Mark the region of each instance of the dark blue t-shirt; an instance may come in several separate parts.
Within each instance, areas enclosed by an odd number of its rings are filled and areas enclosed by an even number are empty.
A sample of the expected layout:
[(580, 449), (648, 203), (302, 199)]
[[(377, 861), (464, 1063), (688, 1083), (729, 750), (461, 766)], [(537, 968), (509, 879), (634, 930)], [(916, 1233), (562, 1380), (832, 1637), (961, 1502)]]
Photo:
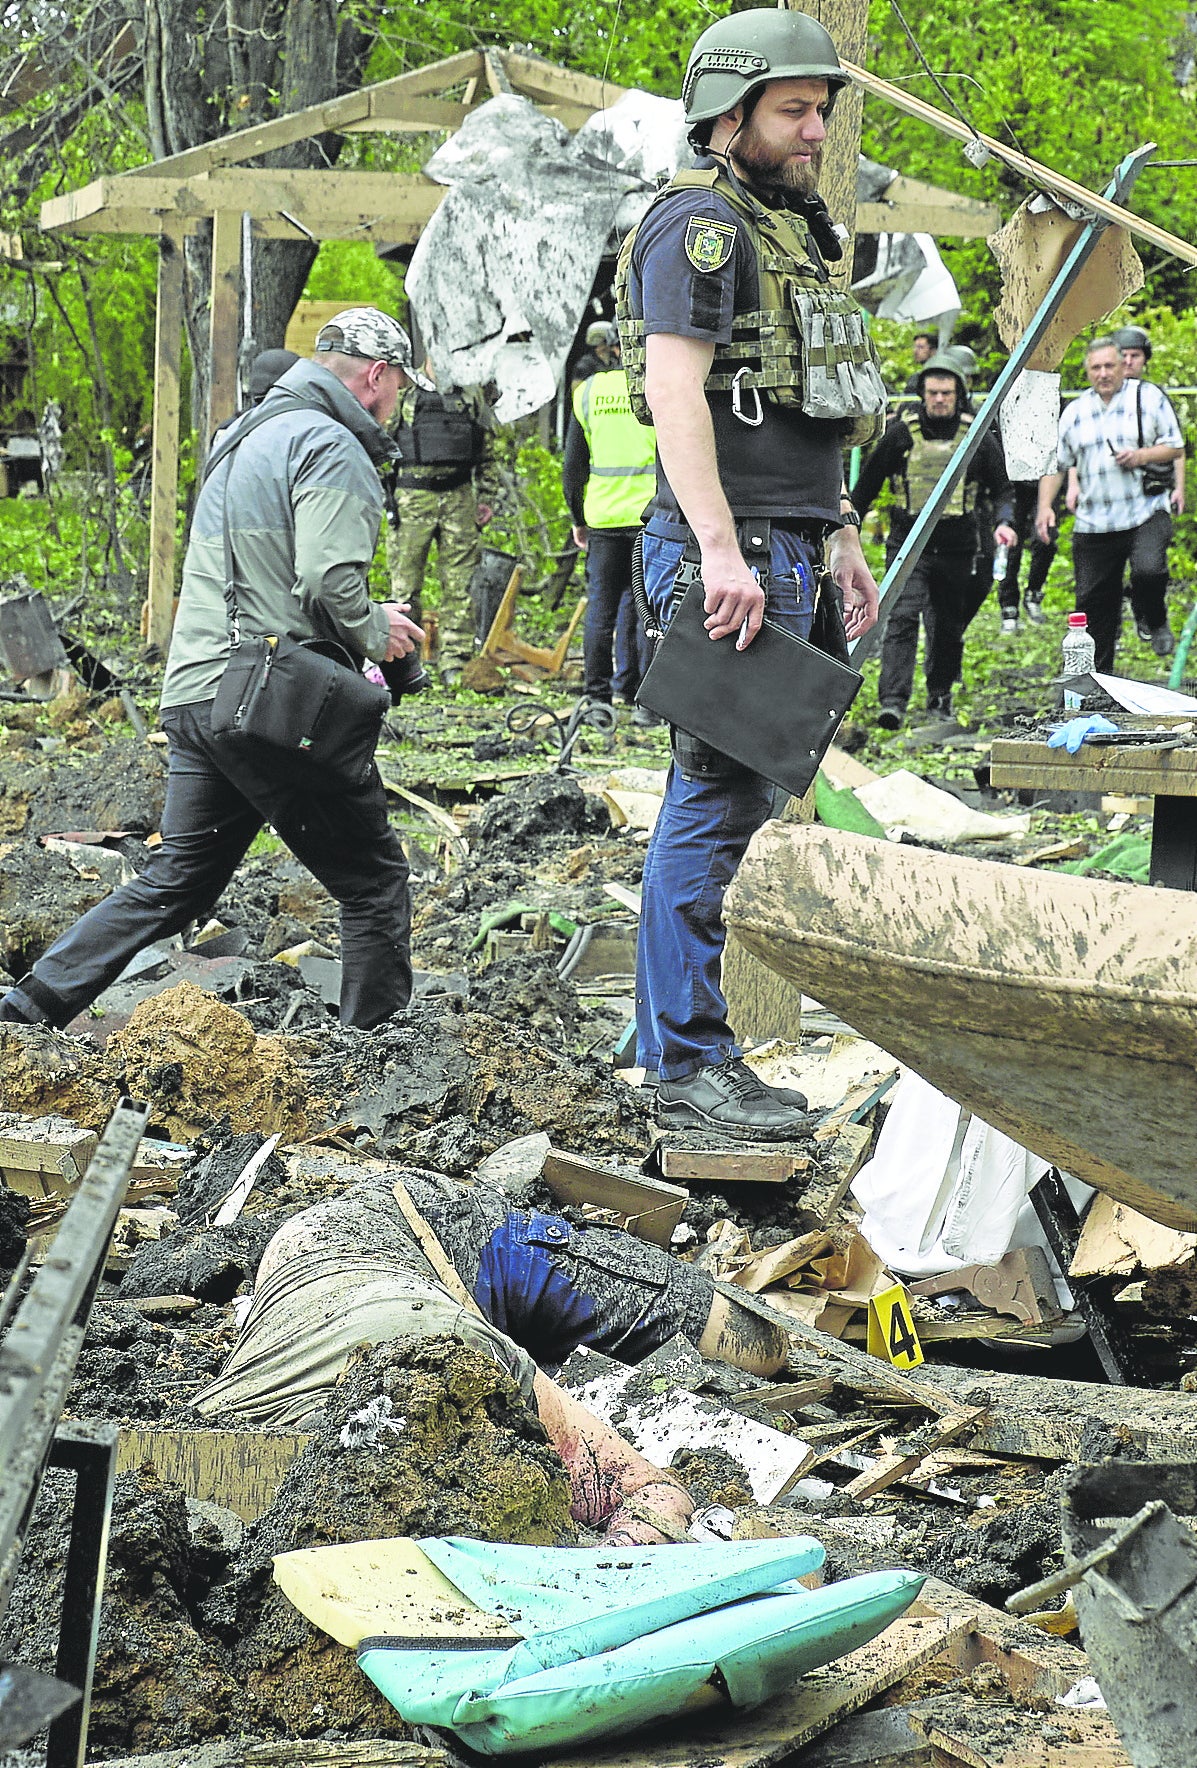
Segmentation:
[[(756, 254), (743, 221), (721, 195), (701, 189), (676, 191), (654, 205), (640, 226), (630, 260), (628, 296), (633, 315), (644, 317), (646, 334), (669, 334), (726, 344), (731, 338), (733, 315), (758, 309), (759, 291)], [(796, 408), (778, 406), (761, 396), (762, 423), (754, 427), (734, 416), (730, 392), (708, 390), (720, 479), (733, 514), (796, 520), (817, 519), (839, 525), (843, 424), (810, 418)], [(674, 534), (684, 529), (684, 519), (658, 459), (657, 488), (650, 523), (654, 532)], [(724, 257), (713, 269), (697, 269), (694, 258), (713, 260)], [(755, 402), (750, 392), (742, 403), (755, 416)]]

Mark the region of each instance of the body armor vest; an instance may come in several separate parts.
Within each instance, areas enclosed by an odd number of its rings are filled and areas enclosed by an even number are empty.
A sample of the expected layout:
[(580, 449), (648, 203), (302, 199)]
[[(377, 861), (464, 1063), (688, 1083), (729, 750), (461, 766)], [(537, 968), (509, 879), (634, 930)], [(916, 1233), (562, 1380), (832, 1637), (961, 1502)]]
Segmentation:
[[(654, 201), (682, 190), (716, 191), (734, 209), (752, 243), (758, 263), (759, 308), (734, 315), (730, 342), (717, 344), (706, 386), (710, 390), (735, 392), (741, 399), (755, 391), (776, 405), (801, 409), (809, 417), (845, 423), (844, 447), (865, 446), (881, 432), (886, 408), (886, 392), (861, 308), (849, 295), (830, 288), (806, 221), (794, 212), (767, 208), (718, 168), (680, 172)], [(641, 423), (653, 422), (644, 397), (645, 337), (643, 318), (631, 313), (628, 295), (629, 268), (638, 227), (625, 239), (619, 257), (615, 283), (616, 310), (633, 411)]]
[(438, 393), (418, 389), (414, 398), (401, 404), (401, 420), (394, 435), (402, 457), (395, 467), (395, 485), (402, 487), (434, 486), (447, 489), (465, 483), (482, 460), (484, 439), (481, 428), (463, 405)]
[[(907, 512), (913, 516), (920, 512), (929, 499), (959, 443), (959, 430), (968, 428), (973, 420), (968, 413), (960, 413), (957, 431), (951, 437), (927, 438), (923, 434), (917, 418), (911, 417), (906, 420), (913, 439), (913, 445), (900, 474), (894, 475), (892, 483)], [(977, 484), (961, 476), (941, 514), (941, 519), (972, 514), (977, 502)]]

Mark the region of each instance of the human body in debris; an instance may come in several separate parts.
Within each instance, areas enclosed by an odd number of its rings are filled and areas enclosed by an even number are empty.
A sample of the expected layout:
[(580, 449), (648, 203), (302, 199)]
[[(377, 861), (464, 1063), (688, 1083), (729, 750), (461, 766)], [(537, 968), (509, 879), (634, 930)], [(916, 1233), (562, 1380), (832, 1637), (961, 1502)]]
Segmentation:
[(410, 341), (397, 322), (373, 308), (340, 313), (318, 335), (315, 361), (298, 361), (226, 437), (197, 501), (162, 694), (161, 719), (171, 754), (160, 843), (139, 876), (106, 898), (52, 944), (0, 1003), (0, 1019), (65, 1026), (92, 1003), (140, 951), (209, 912), (261, 828), (268, 823), (341, 905), (342, 963), (341, 1021), (367, 1030), (407, 1004), (411, 994), (409, 869), (398, 839), (389, 826), (385, 793), (371, 760), (353, 781), (322, 774), (301, 750), (214, 727), (213, 708), (235, 639), (273, 644), (334, 639), (350, 656), (384, 662), (410, 655), (423, 635), (398, 603), (372, 603), (366, 584), (384, 506), (377, 465), (393, 452), (383, 427), (402, 387), (415, 378)]
[[(699, 564), (710, 638), (751, 646), (765, 614), (801, 639), (812, 634), (824, 540), (850, 638), (866, 631), (876, 619), (877, 588), (865, 562), (842, 475), (842, 449), (876, 435), (886, 396), (858, 307), (831, 287), (827, 267), (843, 250), (816, 187), (827, 118), (846, 76), (829, 33), (802, 12), (757, 9), (709, 25), (691, 52), (683, 92), (686, 120), (700, 160), (660, 194), (621, 252), (615, 289), (632, 410), (657, 430), (658, 474), (643, 541), (644, 586), (658, 621), (668, 621), (677, 574), (686, 561)], [(785, 1139), (802, 1126), (802, 1101), (780, 1098), (745, 1067), (730, 1027), (721, 982), (723, 895), (751, 838), (774, 806), (770, 782), (687, 734), (674, 731), (673, 764), (645, 864), (637, 971), (638, 1061), (660, 1077), (656, 1107), (661, 1120), (717, 1128), (753, 1140)]]
[[(545, 1375), (525, 1349), (463, 1296), (454, 1296), (421, 1249), (390, 1184), (374, 1179), (292, 1216), (264, 1250), (250, 1313), (221, 1375), (193, 1399), (198, 1412), (273, 1429), (301, 1429), (316, 1417), (360, 1346), (410, 1338), (457, 1338), (504, 1368), (566, 1462), (575, 1496), (575, 1518), (625, 1540), (673, 1540), (683, 1535), (691, 1501), (674, 1477), (662, 1472)], [(511, 1327), (532, 1338), (541, 1304), (541, 1331), (550, 1330), (550, 1288), (566, 1312), (573, 1302), (573, 1328), (554, 1331), (559, 1352), (588, 1341), (607, 1347), (638, 1331), (643, 1354), (672, 1337), (682, 1321), (697, 1322), (699, 1294), (710, 1286), (696, 1282), (667, 1309), (658, 1302), (672, 1260), (659, 1251), (658, 1286), (629, 1282), (624, 1317), (582, 1325), (588, 1297), (538, 1260), (529, 1240), (525, 1262), (479, 1237), (479, 1216), (452, 1183), (405, 1170), (402, 1183), (441, 1225), (456, 1215), (456, 1227), (445, 1235), (467, 1272), (474, 1268), (474, 1285)], [(653, 1324), (635, 1319), (636, 1308), (659, 1315)], [(569, 1228), (559, 1217), (539, 1216), (539, 1222)]]

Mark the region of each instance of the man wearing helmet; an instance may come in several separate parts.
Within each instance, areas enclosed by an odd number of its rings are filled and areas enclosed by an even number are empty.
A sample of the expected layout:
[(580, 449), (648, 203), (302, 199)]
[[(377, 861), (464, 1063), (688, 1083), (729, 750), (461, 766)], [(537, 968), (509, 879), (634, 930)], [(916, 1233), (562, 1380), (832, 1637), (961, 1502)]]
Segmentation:
[[(972, 590), (980, 559), (986, 588), (992, 580), (992, 546), (1016, 542), (1003, 455), (994, 431), (987, 434), (932, 531), (928, 544), (887, 614), (879, 688), (878, 725), (896, 731), (903, 721), (914, 682), (920, 616), (926, 627), (927, 712), (950, 718), (952, 688), (961, 668), (965, 627), (976, 608)], [(864, 464), (852, 493), (855, 506), (863, 516), (888, 479), (895, 493), (887, 551), (887, 566), (892, 564), (958, 445), (960, 435), (972, 422), (967, 386), (958, 356), (945, 351), (926, 362), (917, 379), (918, 404), (895, 415)], [(997, 506), (998, 521), (991, 538), (982, 520), (982, 505)]]
[[(811, 632), (824, 542), (849, 638), (865, 633), (876, 619), (876, 587), (860, 549), (857, 518), (843, 486), (842, 450), (877, 434), (886, 396), (858, 307), (831, 286), (827, 265), (842, 256), (842, 245), (817, 189), (827, 118), (846, 77), (829, 33), (803, 13), (765, 9), (738, 13), (709, 27), (693, 46), (682, 92), (691, 139), (702, 157), (660, 194), (621, 252), (615, 296), (632, 408), (657, 431), (657, 484), (643, 539), (644, 588), (658, 618), (668, 619), (675, 581), (684, 559), (700, 570), (711, 640), (750, 646), (765, 614), (801, 638)], [(723, 896), (751, 836), (772, 810), (773, 790), (761, 777), (677, 729), (666, 795), (645, 864), (637, 982), (638, 1057), (658, 1079), (657, 1112), (662, 1122), (706, 1126), (755, 1140), (782, 1139), (802, 1127), (805, 1100), (764, 1088), (740, 1060), (720, 984)], [(833, 593), (819, 607), (820, 622), (841, 625)]]

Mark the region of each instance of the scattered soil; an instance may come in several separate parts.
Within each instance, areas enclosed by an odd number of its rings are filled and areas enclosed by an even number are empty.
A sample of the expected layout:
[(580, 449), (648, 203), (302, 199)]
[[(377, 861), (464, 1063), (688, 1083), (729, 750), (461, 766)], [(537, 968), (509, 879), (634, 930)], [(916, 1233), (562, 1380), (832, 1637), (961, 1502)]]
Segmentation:
[(235, 1129), (281, 1132), (290, 1140), (300, 1140), (308, 1128), (303, 1083), (290, 1054), (278, 1039), (256, 1036), (246, 1017), (187, 982), (139, 1004), (125, 1029), (113, 1035), (106, 1054), (121, 1067), (128, 1092), (151, 1103), (154, 1123), (175, 1140), (188, 1140), (223, 1115)]
[(165, 756), (163, 750), (138, 741), (89, 735), (83, 741), (68, 743), (49, 752), (12, 742), (11, 728), (0, 750), (0, 832), (33, 836), (79, 830), (120, 830), (146, 834), (158, 828), (165, 797)]
[(26, 1230), (32, 1206), (27, 1198), (12, 1191), (0, 1180), (0, 1272), (11, 1271), (19, 1261), (26, 1245)]
[[(236, 1337), (231, 1311), (217, 1306), (203, 1306), (181, 1323), (161, 1324), (147, 1320), (124, 1300), (104, 1300), (94, 1307), (68, 1399), (69, 1414), (84, 1419), (107, 1418), (126, 1423), (173, 1423), (193, 1429), (195, 1420), (188, 1406), (189, 1398), (217, 1374)], [(191, 1293), (173, 1288), (144, 1293)]]
[[(404, 1735), (394, 1711), (363, 1680), (351, 1655), (306, 1621), (268, 1580), (271, 1556), (299, 1548), (404, 1535), (454, 1534), (530, 1544), (566, 1544), (577, 1538), (569, 1518), (570, 1490), (565, 1468), (508, 1377), (485, 1356), (444, 1339), (377, 1347), (352, 1364), (309, 1444), (285, 1477), (272, 1508), (252, 1526), (232, 1578), (209, 1597), (205, 1618), (229, 1642), (237, 1678), (262, 1720), (289, 1736), (316, 1736), (329, 1729), (349, 1735)], [(340, 1433), (348, 1420), (381, 1401), (402, 1428), (380, 1430), (376, 1441), (352, 1450), (343, 1446)]]
[(89, 1043), (43, 1027), (0, 1023), (0, 1092), (7, 1110), (33, 1116), (60, 1115), (87, 1127), (102, 1125), (116, 1105), (120, 1092), (102, 1055)]
[(34, 842), (11, 840), (0, 846), (0, 963), (15, 977), (25, 974), (57, 936), (108, 893), (106, 885), (99, 879), (86, 880), (64, 854), (46, 850)]

